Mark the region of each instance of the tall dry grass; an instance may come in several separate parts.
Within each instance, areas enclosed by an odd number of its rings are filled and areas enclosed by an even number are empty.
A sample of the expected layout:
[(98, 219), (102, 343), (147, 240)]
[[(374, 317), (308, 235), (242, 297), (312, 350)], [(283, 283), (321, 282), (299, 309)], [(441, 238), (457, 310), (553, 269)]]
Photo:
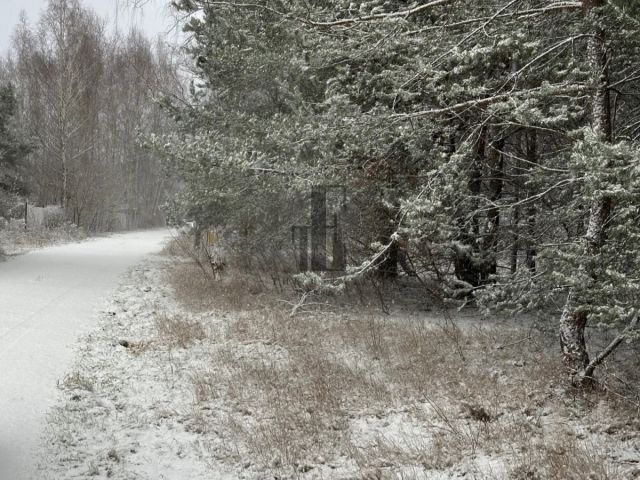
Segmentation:
[[(519, 328), (513, 324), (483, 325), (480, 320), (460, 326), (437, 315), (383, 315), (372, 309), (312, 313), (292, 316), (290, 308), (267, 289), (256, 292), (251, 280), (228, 273), (228, 278), (213, 282), (197, 275), (198, 267), (187, 261), (178, 261), (171, 269), (169, 278), (179, 300), (194, 310), (211, 309), (226, 313), (207, 367), (192, 373), (195, 430), (218, 440), (211, 440), (211, 454), (286, 478), (303, 478), (309, 471), (325, 468), (355, 472), (355, 478), (432, 478), (436, 471), (458, 472), (473, 478), (551, 479), (620, 479), (620, 468), (611, 461), (603, 445), (581, 433), (580, 415), (588, 417), (593, 405), (609, 401), (605, 391), (569, 395), (562, 386), (555, 336), (544, 331)], [(616, 409), (606, 409), (609, 415), (616, 415)]]

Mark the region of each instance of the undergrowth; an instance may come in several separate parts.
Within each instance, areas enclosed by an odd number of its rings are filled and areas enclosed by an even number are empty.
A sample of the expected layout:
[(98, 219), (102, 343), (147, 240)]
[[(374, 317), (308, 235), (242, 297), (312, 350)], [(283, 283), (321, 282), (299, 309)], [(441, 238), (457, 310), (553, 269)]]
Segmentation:
[[(196, 431), (225, 438), (212, 444), (212, 454), (251, 464), (279, 478), (299, 478), (317, 469), (354, 471), (357, 478), (384, 478), (429, 479), (437, 470), (478, 478), (540, 479), (620, 479), (621, 469), (608, 455), (607, 442), (613, 438), (607, 428), (619, 421), (637, 421), (638, 412), (627, 395), (601, 388), (573, 393), (564, 387), (555, 336), (544, 328), (518, 326), (518, 321), (485, 323), (477, 318), (457, 322), (438, 314), (397, 312), (387, 316), (372, 308), (318, 309), (293, 315), (289, 300), (282, 301), (282, 294), (246, 276), (228, 272), (221, 278), (209, 278), (191, 261), (182, 257), (173, 262), (168, 277), (178, 299), (191, 311), (215, 311), (223, 315), (211, 347), (207, 366), (192, 374)], [(174, 327), (166, 318), (158, 329), (159, 336), (174, 336), (176, 343), (187, 349), (191, 342), (182, 337), (202, 339), (200, 327)]]

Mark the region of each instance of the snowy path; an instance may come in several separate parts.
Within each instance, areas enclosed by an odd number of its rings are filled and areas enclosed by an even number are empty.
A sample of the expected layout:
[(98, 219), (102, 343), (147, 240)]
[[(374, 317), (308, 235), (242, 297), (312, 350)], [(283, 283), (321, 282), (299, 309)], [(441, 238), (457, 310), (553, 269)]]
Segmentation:
[(168, 234), (167, 229), (114, 235), (107, 238), (94, 239), (83, 243), (52, 247), (10, 259), (0, 264), (0, 480), (13, 480), (27, 476), (33, 461), (33, 449), (37, 447), (46, 411), (56, 400), (56, 383), (67, 372), (73, 357), (73, 347), (75, 340), (95, 327), (96, 313), (102, 302), (118, 284), (119, 276), (146, 255), (158, 251)]

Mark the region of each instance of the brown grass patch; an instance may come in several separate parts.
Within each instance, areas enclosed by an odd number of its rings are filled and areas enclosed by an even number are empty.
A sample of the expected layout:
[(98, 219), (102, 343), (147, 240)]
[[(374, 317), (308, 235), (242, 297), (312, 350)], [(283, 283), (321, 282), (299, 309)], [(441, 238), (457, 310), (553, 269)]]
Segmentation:
[[(212, 357), (212, 371), (194, 377), (195, 398), (203, 404), (222, 400), (235, 406), (235, 412), (224, 418), (229, 437), (240, 445), (235, 447), (260, 463), (262, 467), (290, 472), (319, 458), (334, 458), (347, 454), (363, 470), (380, 467), (381, 458), (392, 465), (417, 464), (426, 470), (449, 468), (477, 451), (511, 458), (515, 453), (504, 446), (517, 444), (533, 436), (545, 437), (536, 424), (549, 400), (546, 392), (557, 371), (554, 358), (541, 357), (539, 350), (518, 348), (517, 354), (495, 349), (498, 334), (503, 344), (515, 343), (521, 333), (476, 330), (464, 332), (450, 325), (437, 327), (418, 320), (399, 321), (371, 315), (363, 317), (338, 316), (291, 318), (283, 312), (264, 311), (242, 315), (228, 323), (224, 338), (227, 343), (257, 348), (223, 349)], [(351, 421), (371, 414), (383, 420), (399, 408), (431, 433), (426, 441), (408, 438), (400, 443), (381, 434), (374, 444), (362, 448), (350, 432)], [(546, 457), (549, 469), (553, 468), (552, 452)]]
[(169, 315), (161, 315), (155, 318), (155, 325), (158, 337), (161, 342), (173, 348), (186, 348), (194, 343), (203, 340), (208, 336), (201, 322), (185, 318), (179, 315), (167, 316)]
[(3, 229), (0, 229), (0, 243), (11, 253), (15, 251), (19, 252), (34, 248), (40, 248), (52, 245), (68, 243), (86, 239), (87, 235), (84, 230), (70, 223), (65, 223), (59, 226), (50, 228), (39, 227), (35, 228), (29, 226), (26, 230), (23, 224), (13, 221)]
[(601, 480), (616, 480), (621, 478), (619, 469), (603, 459), (600, 447), (579, 442), (571, 435), (571, 434), (547, 439), (547, 442), (540, 442), (535, 445), (526, 446), (526, 442), (520, 447), (520, 451), (510, 469), (509, 478), (515, 480), (582, 480), (586, 479)]
[(251, 311), (275, 308), (278, 301), (273, 294), (273, 287), (247, 274), (242, 274), (235, 272), (228, 272), (215, 279), (205, 273), (191, 261), (175, 261), (168, 270), (169, 282), (172, 286), (177, 300), (188, 308), (196, 312), (200, 311), (215, 310), (225, 312)]
[[(214, 282), (194, 274), (194, 266), (183, 262), (174, 264), (169, 276), (179, 299), (188, 306), (230, 313), (219, 336), (224, 346), (213, 350), (208, 370), (193, 373), (193, 389), (197, 407), (196, 429), (221, 436), (225, 454), (239, 462), (245, 459), (274, 474), (301, 477), (308, 470), (330, 462), (343, 463), (347, 458), (359, 473), (354, 478), (377, 478), (370, 472), (393, 471), (397, 478), (428, 478), (436, 470), (458, 469), (476, 478), (577, 478), (620, 478), (605, 452), (572, 435), (579, 422), (574, 412), (588, 417), (590, 406), (600, 398), (569, 397), (556, 393), (561, 390), (560, 365), (553, 334), (502, 325), (458, 326), (437, 316), (387, 316), (361, 309), (348, 314), (320, 312), (293, 316), (286, 302), (278, 302), (270, 288), (255, 291), (255, 279), (232, 275)], [(500, 464), (500, 473), (482, 471), (487, 466), (473, 464), (476, 455), (488, 456)], [(401, 468), (409, 465), (415, 470), (411, 475)]]

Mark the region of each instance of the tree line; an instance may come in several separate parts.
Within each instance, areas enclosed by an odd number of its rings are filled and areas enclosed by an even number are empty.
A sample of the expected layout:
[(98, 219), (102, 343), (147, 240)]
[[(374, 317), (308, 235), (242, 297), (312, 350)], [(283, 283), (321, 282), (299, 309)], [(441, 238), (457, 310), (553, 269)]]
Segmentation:
[(11, 125), (24, 147), (19, 154), (1, 158), (4, 171), (12, 164), (13, 182), (3, 185), (4, 195), (21, 195), (37, 205), (58, 205), (64, 210), (67, 220), (89, 231), (102, 231), (117, 228), (134, 228), (163, 224), (165, 215), (160, 208), (171, 186), (156, 154), (141, 147), (140, 136), (167, 129), (167, 121), (156, 99), (159, 94), (178, 91), (179, 87), (172, 53), (162, 42), (153, 43), (140, 32), (133, 30), (122, 35), (109, 35), (103, 20), (76, 0), (50, 0), (36, 24), (31, 26), (24, 15), (14, 33), (12, 48), (0, 66), (2, 82), (11, 97), (5, 105), (12, 105)]
[[(636, 2), (621, 0), (435, 0), (412, 2), (397, 0), (306, 1), (288, 0), (226, 1), (178, 0), (171, 3), (183, 16), (194, 70), (188, 104), (166, 102), (177, 128), (154, 141), (184, 183), (170, 210), (175, 218), (189, 218), (233, 232), (229, 243), (257, 262), (285, 265), (291, 226), (308, 221), (308, 191), (318, 185), (342, 185), (349, 191), (349, 208), (343, 218), (349, 265), (343, 279), (365, 274), (392, 281), (402, 275), (436, 286), (441, 295), (515, 313), (533, 311), (556, 319), (567, 371), (575, 383), (584, 383), (615, 346), (636, 336), (639, 302), (639, 153), (640, 17)], [(620, 335), (603, 351), (589, 357), (584, 335), (587, 325), (617, 325)]]
[[(76, 0), (51, 0), (35, 28), (23, 20), (15, 32), (14, 47), (0, 68), (0, 180), (3, 194), (27, 196), (38, 204), (60, 204), (69, 220), (90, 230), (155, 225), (168, 218), (175, 223), (190, 220), (224, 230), (228, 248), (239, 253), (245, 268), (291, 273), (298, 266), (291, 228), (308, 224), (312, 190), (329, 187), (334, 241), (344, 241), (347, 267), (337, 281), (348, 282), (365, 276), (378, 283), (410, 278), (442, 297), (516, 313), (533, 312), (556, 320), (567, 370), (575, 383), (584, 383), (615, 346), (636, 336), (639, 290), (639, 161), (640, 10), (632, 0), (431, 0), (415, 2), (400, 0), (307, 1), (297, 0), (218, 1), (178, 0), (171, 2), (187, 35), (184, 52), (190, 59), (191, 71), (181, 79), (173, 52), (133, 31), (120, 38), (108, 36), (104, 24)], [(589, 355), (585, 339), (587, 325), (616, 325), (620, 335), (602, 351)], [(167, 197), (172, 199), (166, 210), (159, 208)]]

